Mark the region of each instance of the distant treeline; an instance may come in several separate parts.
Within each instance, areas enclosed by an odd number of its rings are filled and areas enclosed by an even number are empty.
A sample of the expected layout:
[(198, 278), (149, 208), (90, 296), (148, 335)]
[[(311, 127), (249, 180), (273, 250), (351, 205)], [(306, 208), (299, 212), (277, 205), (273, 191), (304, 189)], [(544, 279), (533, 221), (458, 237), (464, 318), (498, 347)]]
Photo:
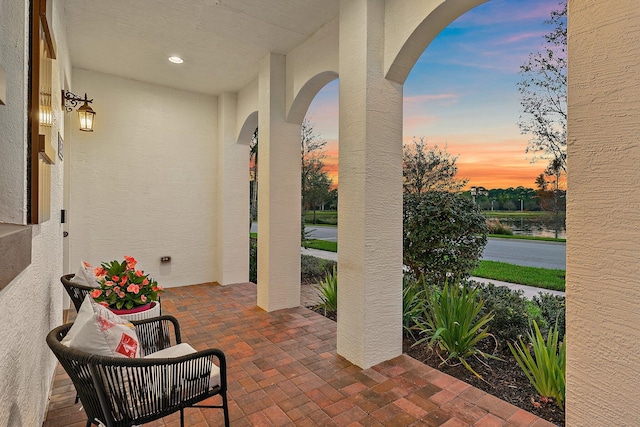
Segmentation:
[[(553, 206), (550, 205), (549, 198), (554, 196), (551, 191), (546, 191), (536, 190), (520, 186), (515, 188), (511, 187), (506, 189), (484, 189), (476, 192), (475, 200), (481, 210), (492, 211), (517, 211), (521, 210), (528, 211), (554, 211)], [(557, 200), (559, 201), (558, 206), (560, 211), (564, 211), (564, 201), (566, 197), (566, 190), (558, 190)], [(472, 199), (471, 191), (469, 190), (462, 193)]]

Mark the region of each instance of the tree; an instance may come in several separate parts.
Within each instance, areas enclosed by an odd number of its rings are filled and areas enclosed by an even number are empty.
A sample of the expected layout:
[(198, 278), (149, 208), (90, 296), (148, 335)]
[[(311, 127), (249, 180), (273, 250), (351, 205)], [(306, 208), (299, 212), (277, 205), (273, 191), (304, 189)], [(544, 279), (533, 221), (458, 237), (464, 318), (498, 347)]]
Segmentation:
[(443, 284), (447, 277), (468, 276), (477, 265), (487, 241), (488, 228), (485, 217), (471, 200), (460, 193), (431, 191), (426, 193), (405, 193), (403, 197), (403, 263), (410, 268), (417, 277), (424, 275), (426, 279), (433, 283)]
[(458, 156), (451, 156), (446, 150), (446, 145), (442, 150), (436, 145), (431, 147), (427, 146), (425, 138), (421, 136), (418, 140), (414, 137), (412, 143), (403, 145), (403, 188), (405, 193), (420, 194), (432, 191), (459, 191), (465, 186), (468, 181), (467, 179), (456, 179), (457, 169), (456, 163)]
[(560, 188), (560, 181), (562, 172), (560, 162), (554, 160), (535, 180), (536, 186), (538, 187), (537, 194), (540, 200), (540, 205), (542, 210), (554, 211), (554, 226), (556, 237), (558, 237), (560, 225), (560, 212), (566, 210), (566, 198), (564, 193)]
[(253, 165), (251, 173), (252, 177), (250, 181), (250, 223), (257, 220), (257, 199), (258, 171), (258, 128), (256, 128), (254, 132), (249, 146), (250, 150), (250, 166), (253, 162)]
[(551, 18), (544, 23), (552, 25), (553, 29), (544, 36), (545, 41), (541, 52), (532, 53), (525, 64), (520, 67), (520, 73), (523, 79), (517, 84), (521, 97), (521, 103), (524, 115), (520, 117), (518, 125), (522, 133), (532, 135), (525, 152), (534, 154), (534, 161), (538, 158), (543, 158), (558, 164), (561, 172), (566, 172), (566, 130), (567, 108), (567, 56), (566, 52), (567, 38), (567, 5), (566, 0), (561, 3), (561, 8), (551, 12)]
[(326, 200), (329, 196), (329, 192), (332, 182), (325, 170), (324, 159), (326, 155), (324, 151), (327, 142), (314, 132), (313, 126), (309, 121), (305, 119), (302, 124), (301, 129), (301, 187), (303, 207), (313, 210), (313, 222), (316, 223), (316, 209), (318, 205)]

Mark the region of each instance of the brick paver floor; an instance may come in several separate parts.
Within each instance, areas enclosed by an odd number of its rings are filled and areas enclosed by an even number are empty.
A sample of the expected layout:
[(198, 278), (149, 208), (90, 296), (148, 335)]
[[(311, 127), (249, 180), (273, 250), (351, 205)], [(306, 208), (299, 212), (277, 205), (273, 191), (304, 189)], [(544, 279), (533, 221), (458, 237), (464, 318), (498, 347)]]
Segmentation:
[[(248, 283), (224, 287), (208, 284), (168, 289), (162, 297), (163, 313), (174, 315), (180, 322), (183, 340), (198, 349), (218, 347), (227, 355), (231, 426), (237, 426), (474, 426), (552, 426), (548, 422), (404, 355), (364, 370), (359, 368), (336, 354), (336, 323), (303, 307), (281, 310), (269, 313), (256, 306), (256, 286)], [(75, 389), (61, 367), (57, 367), (45, 427), (85, 427), (86, 417), (80, 403), (74, 405)], [(196, 427), (223, 425), (222, 411), (218, 409), (186, 409), (186, 425)], [(178, 413), (146, 425), (153, 426), (179, 426)]]

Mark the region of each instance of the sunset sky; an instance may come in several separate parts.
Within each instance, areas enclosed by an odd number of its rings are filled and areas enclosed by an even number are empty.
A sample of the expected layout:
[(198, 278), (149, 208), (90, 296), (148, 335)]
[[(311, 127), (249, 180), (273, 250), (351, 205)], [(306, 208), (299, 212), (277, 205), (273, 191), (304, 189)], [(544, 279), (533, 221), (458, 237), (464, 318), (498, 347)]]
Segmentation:
[[(458, 156), (459, 178), (470, 178), (469, 186), (483, 186), (490, 189), (523, 186), (533, 188), (535, 178), (547, 167), (544, 160), (533, 163), (525, 150), (529, 136), (520, 134), (517, 124), (521, 109), (516, 83), (520, 80), (519, 69), (531, 52), (539, 51), (543, 43), (543, 36), (552, 28), (543, 22), (549, 18), (551, 10), (559, 9), (559, 0), (492, 0), (473, 9), (448, 26), (427, 48), (410, 73), (404, 85), (404, 141), (411, 141), (413, 137), (425, 137), (430, 145), (446, 146), (449, 153)], [(311, 104), (307, 117), (318, 134), (328, 142), (326, 163), (333, 178), (337, 182), (338, 126), (338, 92), (339, 83), (336, 79), (322, 89)]]

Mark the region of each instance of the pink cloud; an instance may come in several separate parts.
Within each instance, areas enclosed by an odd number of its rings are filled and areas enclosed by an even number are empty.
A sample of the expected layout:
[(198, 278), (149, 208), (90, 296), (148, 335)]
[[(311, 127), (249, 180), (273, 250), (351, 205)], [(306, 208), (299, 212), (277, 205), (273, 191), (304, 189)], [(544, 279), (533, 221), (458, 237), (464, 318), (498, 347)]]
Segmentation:
[(512, 35), (504, 39), (498, 40), (494, 43), (496, 45), (511, 44), (520, 42), (524, 40), (533, 39), (543, 40), (543, 38), (546, 33), (545, 31), (533, 31), (531, 32), (526, 32)]
[(549, 19), (550, 15), (550, 11), (559, 9), (559, 0), (546, 0), (548, 1), (537, 0), (536, 2), (532, 2), (525, 7), (521, 6), (504, 7), (504, 3), (488, 3), (482, 6), (491, 13), (475, 13), (462, 15), (454, 24), (475, 25), (488, 25), (505, 22), (512, 22)]
[(405, 105), (410, 104), (424, 103), (429, 101), (456, 100), (459, 98), (459, 95), (451, 93), (445, 93), (443, 94), (424, 94), (408, 96), (404, 96), (404, 101)]

